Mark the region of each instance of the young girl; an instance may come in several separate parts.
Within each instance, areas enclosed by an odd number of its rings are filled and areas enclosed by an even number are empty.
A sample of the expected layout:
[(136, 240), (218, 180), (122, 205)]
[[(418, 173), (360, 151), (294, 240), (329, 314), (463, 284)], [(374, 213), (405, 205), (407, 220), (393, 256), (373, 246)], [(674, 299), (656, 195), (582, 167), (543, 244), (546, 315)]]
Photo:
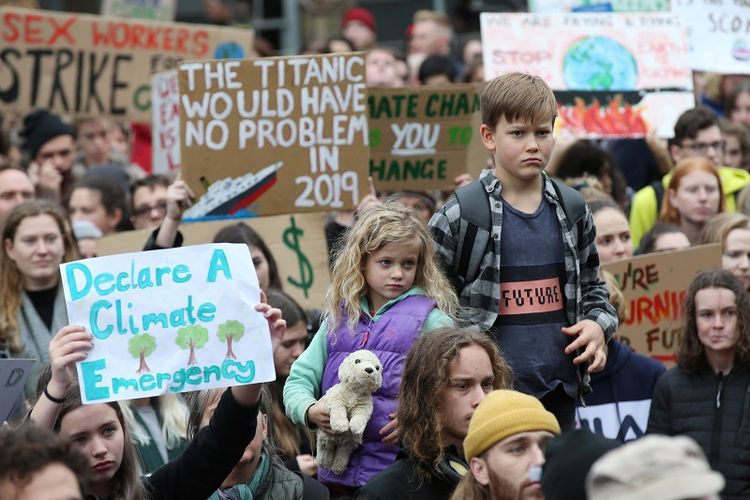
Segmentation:
[(410, 209), (395, 204), (373, 205), (363, 213), (348, 232), (333, 268), (332, 283), (326, 298), (326, 319), (308, 348), (293, 365), (284, 389), (284, 402), (287, 413), (294, 423), (331, 431), (328, 409), (317, 400), (332, 386), (338, 382), (337, 369), (347, 354), (360, 349), (368, 349), (375, 353), (383, 363), (383, 385), (374, 394), (374, 411), (364, 433), (362, 445), (353, 453), (347, 470), (341, 475), (334, 475), (330, 470), (318, 469), (320, 481), (345, 493), (365, 484), (369, 479), (395, 461), (397, 453), (397, 422), (394, 418), (404, 359), (410, 348), (420, 335), (442, 326), (452, 326), (451, 316), (455, 311), (458, 302), (447, 280), (437, 267), (431, 238), (425, 227)]
[(718, 169), (711, 161), (701, 157), (691, 157), (680, 161), (673, 170), (663, 202), (660, 219), (664, 222), (675, 224), (683, 229), (692, 244), (696, 244), (700, 238), (700, 232), (707, 220), (716, 214), (724, 211), (724, 199)]
[(668, 370), (658, 381), (653, 396), (647, 432), (671, 435), (685, 435), (696, 440), (703, 450), (713, 469), (722, 473), (727, 483), (721, 495), (723, 499), (744, 499), (750, 497), (750, 435), (747, 431), (750, 377), (750, 300), (744, 285), (728, 270), (712, 270), (698, 274), (689, 287), (685, 301), (685, 322), (676, 366)]
[[(82, 405), (79, 388), (75, 383), (75, 362), (84, 360), (91, 346), (92, 336), (80, 326), (64, 326), (49, 343), (49, 356), (51, 364), (51, 378), (31, 413), (30, 420), (40, 426), (55, 429), (85, 455), (91, 468), (91, 479), (85, 487), (84, 495), (113, 500), (205, 499), (216, 491), (236, 464), (255, 435), (258, 415), (258, 404), (262, 384), (236, 386), (224, 392), (209, 424), (189, 445), (182, 455), (154, 472), (150, 477), (142, 480), (136, 451), (119, 402)], [(267, 304), (259, 304), (254, 308), (265, 315), (270, 327), (273, 352), (277, 351), (286, 326), (279, 310), (272, 308)]]

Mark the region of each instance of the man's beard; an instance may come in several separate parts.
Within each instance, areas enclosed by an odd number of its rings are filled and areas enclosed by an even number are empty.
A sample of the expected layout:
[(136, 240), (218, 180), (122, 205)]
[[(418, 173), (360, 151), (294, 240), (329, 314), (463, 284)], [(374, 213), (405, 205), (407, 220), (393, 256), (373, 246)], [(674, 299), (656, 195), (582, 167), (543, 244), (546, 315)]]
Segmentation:
[(521, 500), (522, 498), (521, 492), (509, 481), (499, 475), (493, 470), (488, 468), (488, 472), (490, 496), (492, 500)]

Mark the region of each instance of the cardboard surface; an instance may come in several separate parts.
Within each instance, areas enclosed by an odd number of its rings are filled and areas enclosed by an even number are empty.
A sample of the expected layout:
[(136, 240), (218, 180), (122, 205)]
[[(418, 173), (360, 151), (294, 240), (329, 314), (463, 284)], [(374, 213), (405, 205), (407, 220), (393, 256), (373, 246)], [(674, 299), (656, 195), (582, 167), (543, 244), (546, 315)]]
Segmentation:
[(107, 116), (138, 121), (150, 121), (150, 74), (174, 68), (186, 59), (246, 58), (252, 48), (253, 30), (167, 22), (151, 21), (0, 7), (0, 110), (27, 112), (37, 108), (45, 108), (57, 113), (72, 116)]
[(471, 170), (485, 153), (476, 123), (482, 123), (479, 108), (479, 94), (482, 85), (457, 84), (427, 88), (368, 88), (369, 119), (370, 172), (377, 190), (384, 191), (449, 189), (454, 187), (453, 179), (457, 176)]
[(234, 61), (213, 61), (182, 64), (179, 70), (181, 117), (182, 176), (200, 199), (184, 217), (208, 220), (218, 217), (240, 217), (354, 208), (367, 192), (367, 109), (363, 54), (332, 54), (321, 56), (302, 56)]
[[(330, 283), (328, 268), (327, 246), (324, 232), (325, 214), (311, 213), (256, 218), (240, 220), (230, 220), (182, 224), (180, 230), (184, 237), (186, 246), (211, 242), (220, 228), (239, 222), (245, 222), (260, 235), (275, 258), (284, 290), (306, 308), (320, 308), (325, 294)], [(97, 255), (108, 255), (141, 250), (152, 230), (139, 230), (113, 234), (97, 241)]]
[(581, 137), (643, 137), (654, 127), (661, 137), (672, 137), (674, 122), (682, 112), (694, 106), (694, 101), (686, 31), (676, 15), (655, 13), (641, 14), (586, 13), (566, 14), (510, 14), (482, 13), (481, 18), (485, 78), (489, 80), (503, 73), (517, 71), (534, 74), (544, 79), (555, 92), (558, 102), (558, 117), (555, 128), (566, 129)]
[(684, 314), (684, 302), (687, 289), (698, 271), (721, 268), (721, 246), (717, 244), (697, 247), (681, 251), (649, 254), (602, 265), (602, 269), (612, 273), (620, 286), (628, 308), (625, 324), (620, 326), (617, 333), (619, 339), (637, 352), (667, 363), (675, 362), (675, 353), (679, 345)]
[(179, 170), (181, 163), (179, 133), (179, 92), (177, 74), (177, 70), (171, 70), (153, 75), (151, 89), (152, 115), (152, 169), (155, 174), (166, 174), (172, 170)]

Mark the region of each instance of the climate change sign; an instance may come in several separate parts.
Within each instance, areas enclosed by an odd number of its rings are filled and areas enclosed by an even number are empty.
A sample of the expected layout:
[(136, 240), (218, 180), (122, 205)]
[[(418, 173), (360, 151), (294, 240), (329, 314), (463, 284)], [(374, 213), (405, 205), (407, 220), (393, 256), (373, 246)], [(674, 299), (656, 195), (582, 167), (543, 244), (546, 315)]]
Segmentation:
[(181, 392), (270, 381), (276, 379), (268, 323), (254, 308), (260, 299), (260, 290), (248, 247), (240, 244), (212, 244), (157, 251), (124, 254), (72, 262), (60, 266), (70, 324), (83, 325), (94, 337), (94, 346), (86, 360), (77, 365), (83, 403), (90, 403), (155, 396), (169, 392)]

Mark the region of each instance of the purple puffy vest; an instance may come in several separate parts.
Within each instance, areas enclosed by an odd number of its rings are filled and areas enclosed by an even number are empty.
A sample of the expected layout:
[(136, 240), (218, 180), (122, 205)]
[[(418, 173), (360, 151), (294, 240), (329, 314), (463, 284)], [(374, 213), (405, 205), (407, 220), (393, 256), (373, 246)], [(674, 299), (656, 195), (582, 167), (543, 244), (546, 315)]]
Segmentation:
[(347, 470), (341, 475), (336, 475), (329, 470), (319, 469), (317, 478), (325, 484), (333, 484), (359, 488), (395, 461), (399, 446), (383, 444), (379, 430), (392, 420), (387, 416), (396, 411), (400, 384), (405, 358), (412, 346), (419, 337), (422, 326), (427, 316), (437, 306), (434, 300), (424, 296), (412, 295), (394, 304), (375, 321), (362, 313), (354, 331), (350, 331), (345, 321), (331, 334), (327, 334), (327, 361), (322, 378), (322, 395), (338, 382), (338, 368), (348, 354), (360, 349), (370, 350), (377, 355), (383, 366), (382, 387), (373, 394), (374, 409), (363, 435), (363, 443), (352, 454)]

